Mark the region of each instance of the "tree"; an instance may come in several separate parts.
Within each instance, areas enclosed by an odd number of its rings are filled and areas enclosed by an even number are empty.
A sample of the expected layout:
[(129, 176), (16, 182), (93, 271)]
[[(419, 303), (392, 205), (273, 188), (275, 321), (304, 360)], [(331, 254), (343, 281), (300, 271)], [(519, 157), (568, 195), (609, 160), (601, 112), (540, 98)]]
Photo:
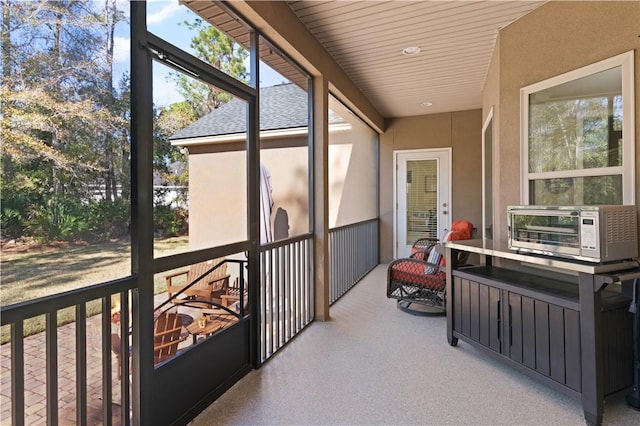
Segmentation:
[[(183, 25), (198, 33), (192, 38), (190, 46), (194, 49), (196, 57), (231, 76), (245, 82), (247, 76), (244, 61), (248, 56), (248, 52), (231, 38), (216, 28), (205, 23), (197, 17), (193, 22), (184, 21)], [(186, 100), (194, 116), (198, 118), (205, 115), (222, 104), (231, 100), (231, 96), (215, 87), (188, 77), (183, 74), (174, 74), (180, 92)]]
[[(102, 16), (92, 9), (96, 4), (82, 1), (26, 2), (3, 0), (2, 5), (2, 26), (3, 58), (0, 115), (0, 132), (3, 142), (2, 159), (3, 216), (6, 207), (14, 217), (21, 216), (33, 232), (58, 229), (63, 220), (62, 213), (82, 212), (82, 205), (92, 201), (89, 184), (96, 183), (111, 163), (104, 161), (107, 143), (108, 137), (127, 133), (122, 111), (115, 108), (116, 95), (109, 80), (112, 74), (101, 58), (105, 58), (102, 46), (108, 46), (109, 32), (119, 16), (112, 0), (105, 0), (105, 12), (114, 16), (105, 27), (97, 17)], [(42, 224), (38, 231), (33, 224)]]
[[(102, 88), (101, 104), (115, 112), (116, 97), (113, 84), (114, 37), (116, 25), (125, 19), (123, 13), (116, 8), (116, 0), (105, 0), (103, 9), (100, 14), (96, 13), (96, 19), (101, 25), (104, 36), (105, 63), (103, 65), (103, 72), (97, 86)], [(102, 135), (104, 155), (102, 162), (102, 167), (104, 171), (105, 194), (108, 201), (115, 200), (118, 196), (118, 183), (117, 174), (123, 174), (123, 169), (128, 167), (128, 162), (124, 161), (121, 166), (118, 160), (126, 160), (127, 156), (117, 157), (117, 151), (126, 151), (128, 137), (123, 138), (119, 129), (110, 129)]]

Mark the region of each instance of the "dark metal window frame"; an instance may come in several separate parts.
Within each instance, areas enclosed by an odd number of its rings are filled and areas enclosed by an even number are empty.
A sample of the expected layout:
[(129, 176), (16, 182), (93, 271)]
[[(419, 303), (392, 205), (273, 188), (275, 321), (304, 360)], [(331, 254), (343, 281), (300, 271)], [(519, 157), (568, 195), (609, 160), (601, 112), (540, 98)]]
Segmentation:
[[(151, 354), (153, 350), (153, 274), (227, 254), (246, 251), (249, 259), (248, 290), (251, 295), (249, 309), (251, 331), (249, 344), (250, 362), (256, 369), (260, 366), (259, 305), (260, 260), (259, 185), (260, 152), (259, 135), (259, 34), (248, 25), (251, 40), (250, 53), (251, 85), (246, 85), (149, 32), (146, 25), (146, 2), (131, 2), (131, 29), (132, 51), (131, 56), (132, 130), (132, 272), (138, 276), (139, 287), (133, 291), (133, 310), (132, 361), (134, 370), (138, 372), (133, 378), (134, 423), (142, 423), (149, 418), (152, 405), (150, 387), (153, 383), (154, 369)], [(154, 259), (153, 248), (153, 210), (152, 178), (153, 168), (153, 113), (152, 60), (157, 61), (228, 92), (248, 103), (247, 124), (248, 240), (220, 247), (210, 248)], [(310, 232), (313, 232), (313, 135), (312, 131), (313, 103), (312, 83), (309, 77), (309, 176)], [(220, 5), (231, 14), (236, 15), (227, 5)], [(268, 39), (264, 39), (269, 45), (274, 46)], [(300, 70), (299, 64), (291, 62)]]
[[(131, 107), (132, 147), (132, 190), (133, 196), (132, 219), (132, 270), (138, 277), (139, 287), (133, 293), (133, 351), (132, 355), (133, 369), (139, 373), (133, 376), (134, 423), (143, 423), (151, 417), (153, 379), (155, 371), (152, 360), (153, 342), (153, 278), (155, 273), (198, 262), (224, 253), (245, 251), (249, 253), (249, 293), (257, 294), (258, 254), (259, 217), (257, 207), (259, 203), (259, 148), (258, 139), (259, 117), (259, 95), (257, 90), (227, 75), (149, 32), (146, 23), (146, 2), (131, 2), (131, 20), (132, 58), (131, 81), (132, 103)], [(154, 259), (153, 244), (153, 204), (152, 182), (153, 164), (153, 112), (152, 63), (153, 59), (224, 90), (248, 103), (247, 164), (248, 199), (247, 205), (249, 240), (225, 246), (184, 253), (164, 258)], [(258, 64), (257, 34), (251, 32), (251, 54), (250, 56), (252, 77), (258, 78)], [(251, 328), (255, 330), (257, 310), (255, 300), (249, 305)], [(256, 365), (256, 340), (250, 341), (250, 362)]]

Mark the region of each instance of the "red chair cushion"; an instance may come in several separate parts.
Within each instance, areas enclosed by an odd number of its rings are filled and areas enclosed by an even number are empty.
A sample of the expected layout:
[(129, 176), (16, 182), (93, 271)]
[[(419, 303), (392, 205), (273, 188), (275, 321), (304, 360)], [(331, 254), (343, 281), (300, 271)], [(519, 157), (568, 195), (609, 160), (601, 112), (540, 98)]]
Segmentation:
[(439, 271), (434, 274), (425, 274), (425, 266), (422, 262), (407, 260), (403, 260), (394, 264), (390, 271), (390, 279), (399, 281), (414, 285), (421, 286), (437, 290), (441, 290), (445, 288), (446, 274), (444, 271)]

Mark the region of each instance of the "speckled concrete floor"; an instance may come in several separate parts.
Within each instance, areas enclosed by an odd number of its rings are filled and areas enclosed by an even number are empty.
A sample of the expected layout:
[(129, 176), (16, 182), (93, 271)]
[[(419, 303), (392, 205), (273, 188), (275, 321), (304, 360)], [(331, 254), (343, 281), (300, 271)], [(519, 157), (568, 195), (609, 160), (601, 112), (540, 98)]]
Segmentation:
[[(532, 380), (526, 376), (487, 357), (462, 341), (454, 349), (446, 341), (446, 317), (417, 317), (398, 310), (394, 301), (386, 298), (386, 265), (380, 265), (331, 307), (331, 321), (314, 322), (288, 345), (260, 368), (250, 373), (193, 420), (192, 425), (420, 425), (585, 425), (581, 404)], [(640, 412), (626, 407), (623, 394), (607, 399), (604, 420), (605, 425), (640, 425)]]

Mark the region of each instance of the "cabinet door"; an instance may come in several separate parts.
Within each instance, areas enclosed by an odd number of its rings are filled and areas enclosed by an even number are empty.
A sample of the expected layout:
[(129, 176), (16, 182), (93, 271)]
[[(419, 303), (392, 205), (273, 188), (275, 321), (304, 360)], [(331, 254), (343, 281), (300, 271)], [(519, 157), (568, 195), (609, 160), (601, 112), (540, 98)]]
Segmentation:
[(504, 330), (505, 342), (502, 353), (515, 361), (528, 367), (558, 382), (577, 390), (581, 389), (580, 345), (579, 312), (530, 298), (514, 293), (505, 291), (503, 297), (509, 302), (502, 311), (506, 318)]
[(500, 289), (458, 277), (454, 277), (454, 316), (453, 327), (455, 331), (497, 352), (501, 352), (501, 332)]
[(505, 331), (506, 341), (504, 353), (512, 359), (533, 369), (536, 369), (536, 312), (535, 308), (536, 300), (510, 292), (505, 292), (507, 303), (504, 310), (505, 322)]

